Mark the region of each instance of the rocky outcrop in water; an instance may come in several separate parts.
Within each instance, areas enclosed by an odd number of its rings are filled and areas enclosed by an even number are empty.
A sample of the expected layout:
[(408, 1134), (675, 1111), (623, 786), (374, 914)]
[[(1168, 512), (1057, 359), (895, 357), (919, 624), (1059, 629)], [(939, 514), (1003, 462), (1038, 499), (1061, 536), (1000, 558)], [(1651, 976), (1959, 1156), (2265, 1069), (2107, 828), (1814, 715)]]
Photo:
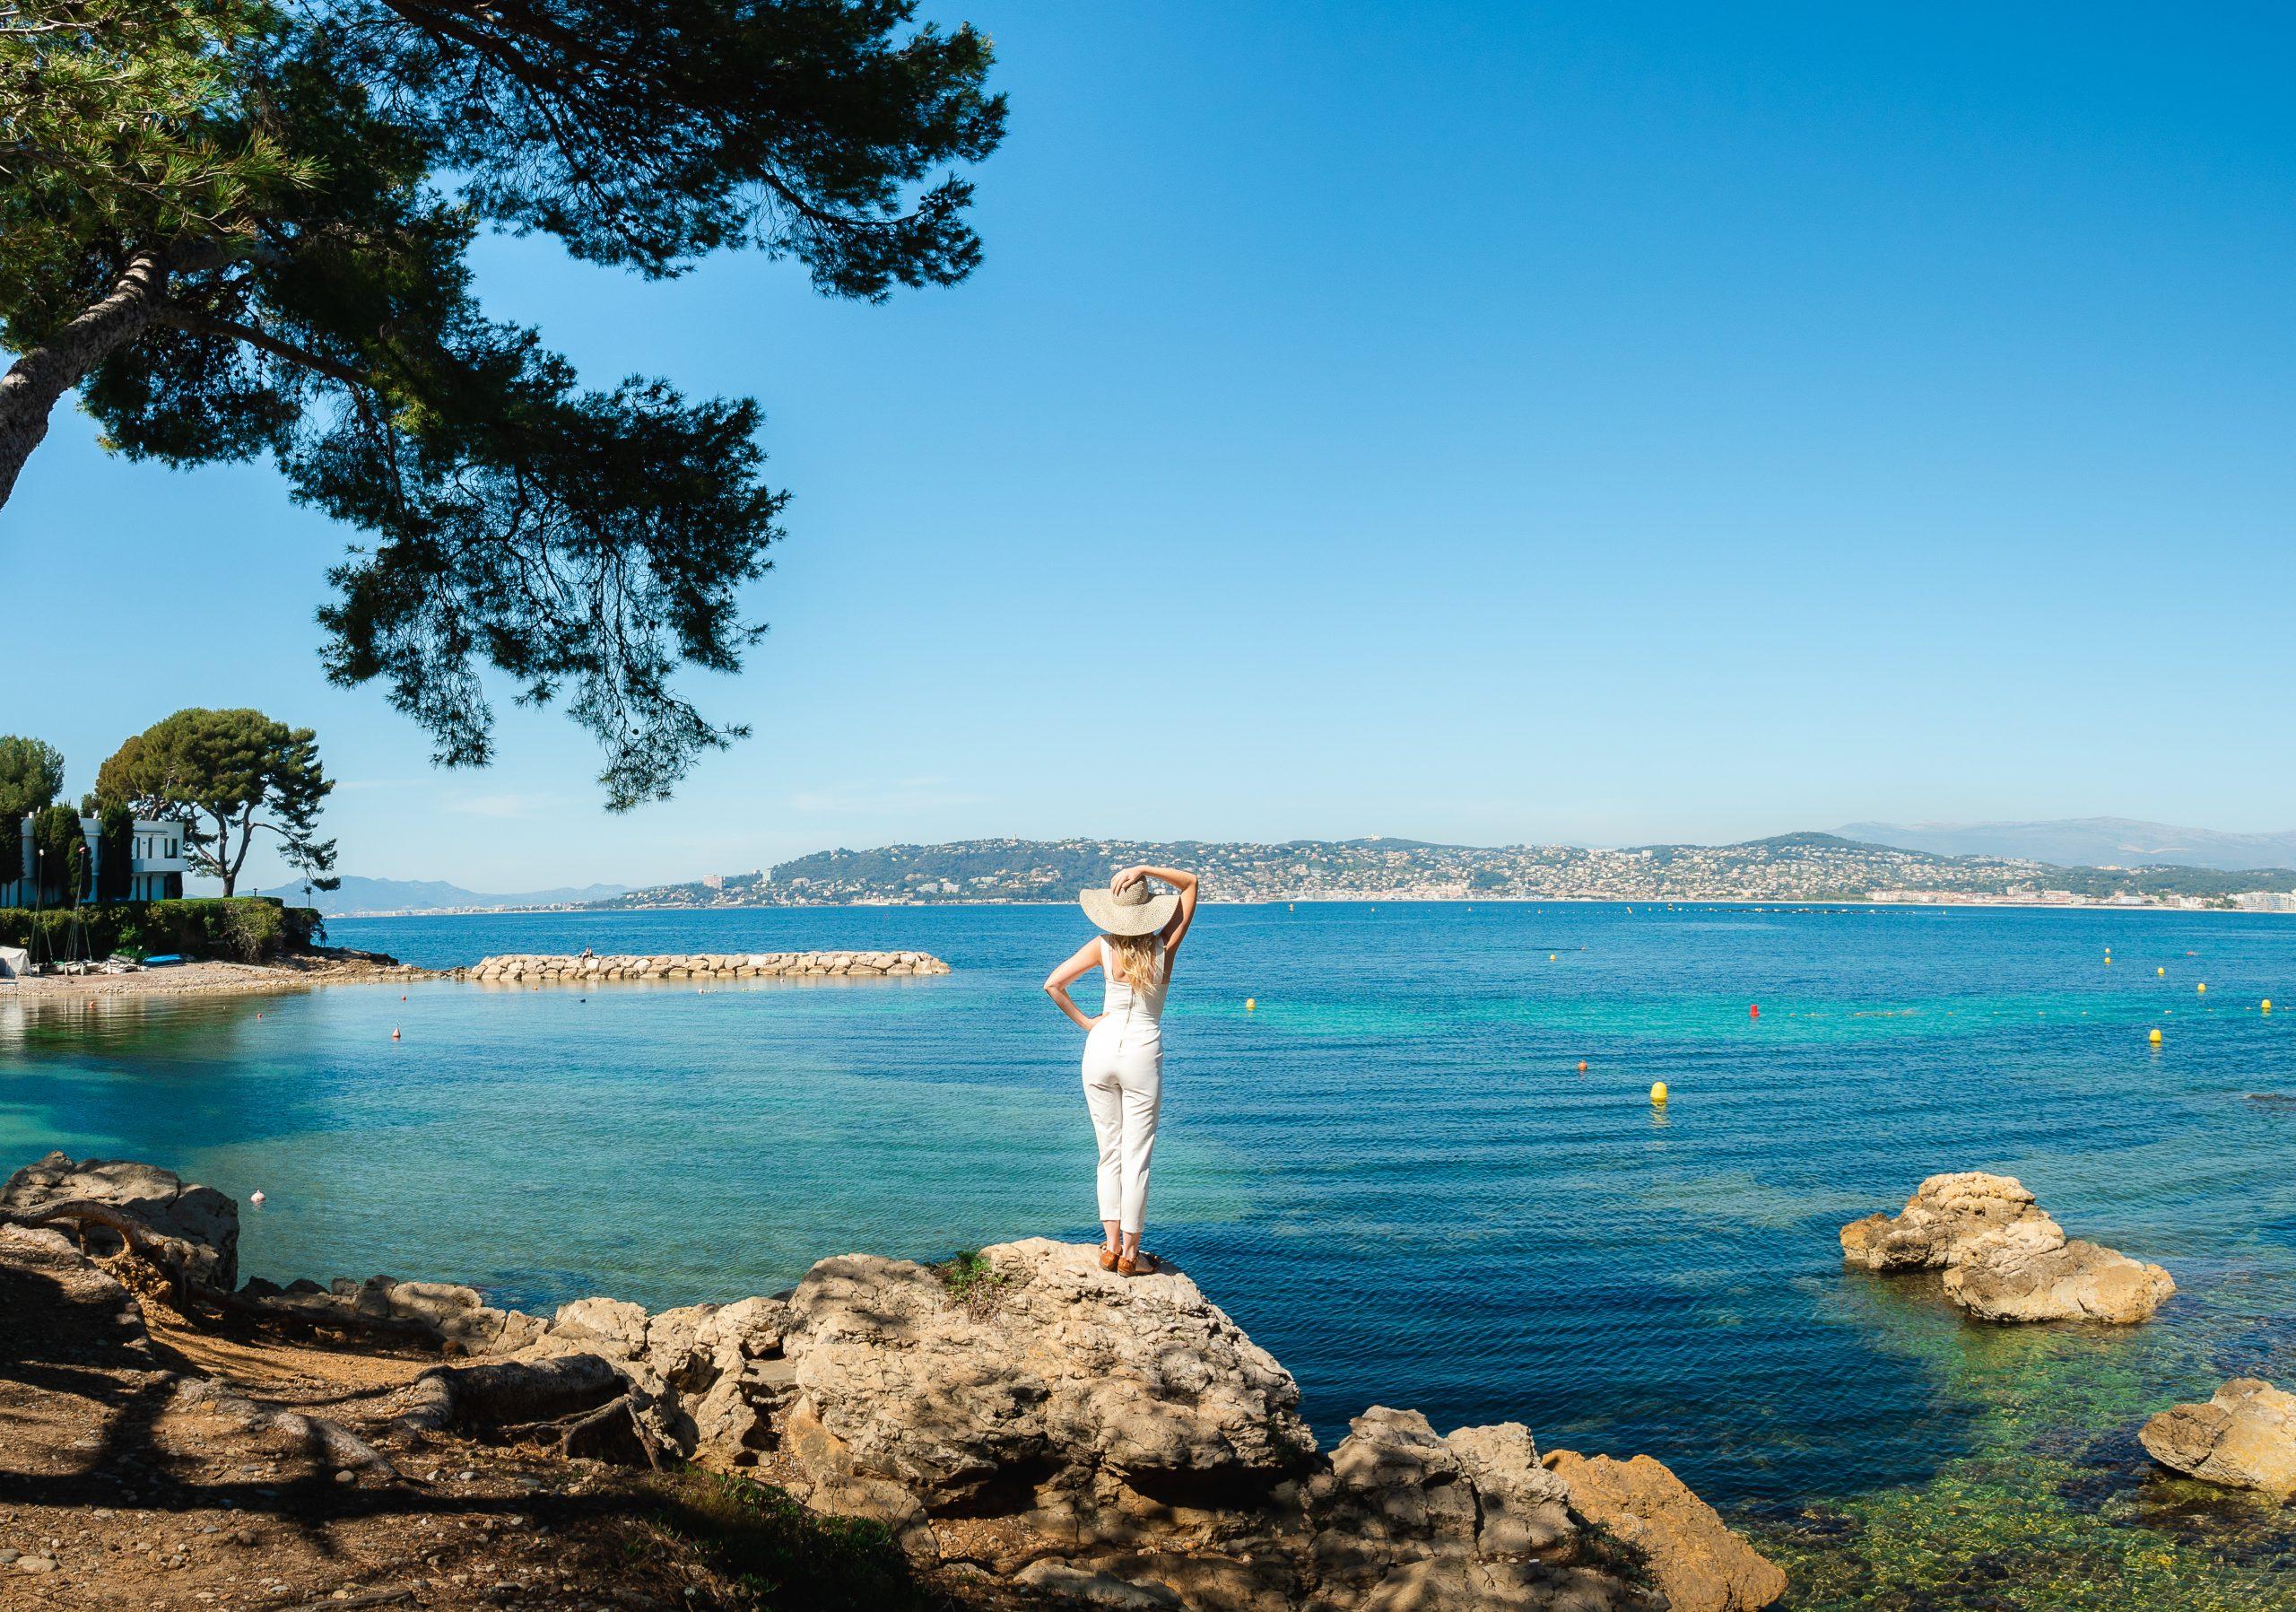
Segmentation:
[(2175, 1470), (2219, 1486), (2261, 1491), (2285, 1498), (2296, 1494), (2296, 1397), (2258, 1379), (2233, 1379), (2224, 1383), (2207, 1402), (2179, 1404), (2150, 1419), (2139, 1433), (2140, 1443), (2154, 1460)]
[[(11, 1175), (0, 1190), (0, 1210), (23, 1216), (70, 1202), (93, 1203), (121, 1210), (166, 1242), (191, 1277), (227, 1292), (237, 1284), (239, 1224), (236, 1202), (213, 1188), (187, 1184), (171, 1172), (142, 1163), (96, 1159), (76, 1162), (58, 1150)], [(109, 1233), (98, 1230), (89, 1233), (91, 1247), (100, 1253), (116, 1250), (119, 1243)]]
[(949, 964), (928, 954), (914, 951), (819, 951), (796, 953), (637, 955), (557, 955), (510, 954), (490, 956), (468, 969), (456, 971), (460, 977), (484, 983), (587, 984), (613, 981), (657, 981), (809, 977), (866, 978), (939, 975), (950, 973)]
[(2013, 1178), (1976, 1172), (1935, 1174), (1926, 1179), (1897, 1216), (1877, 1213), (1844, 1226), (1839, 1234), (1846, 1261), (1875, 1271), (1949, 1268), (2001, 1249), (2038, 1250), (2061, 1246), (2066, 1238), (2055, 1221), (2039, 1207), (2033, 1195)]
[(1300, 1416), (1297, 1383), (1182, 1273), (1168, 1269), (1128, 1280), (1100, 1269), (1092, 1249), (1033, 1239), (991, 1248), (961, 1270), (856, 1254), (822, 1260), (790, 1294), (659, 1311), (598, 1297), (570, 1303), (547, 1320), (492, 1308), (472, 1288), (388, 1279), (247, 1285), (235, 1302), (308, 1323), (424, 1339), (451, 1357), (404, 1389), (389, 1409), (402, 1437), (549, 1435), (566, 1452), (639, 1460), (662, 1451), (778, 1482), (818, 1511), (878, 1519), (920, 1560), (964, 1564), (1082, 1606), (1205, 1608), (1208, 1612), (1754, 1612), (1784, 1593), (1784, 1579), (1658, 1461), (1539, 1451), (1529, 1430), (1514, 1423), (1438, 1433), (1418, 1412), (1372, 1407), (1327, 1456)]
[(2176, 1289), (2169, 1272), (2090, 1242), (2070, 1240), (2015, 1178), (1970, 1172), (1935, 1175), (1925, 1180), (1898, 1215), (1875, 1214), (1845, 1225), (1839, 1233), (1846, 1262), (1871, 1270), (1940, 1269), (1945, 1296), (1976, 1319), (2004, 1323), (2077, 1320), (2128, 1325), (2149, 1319)]

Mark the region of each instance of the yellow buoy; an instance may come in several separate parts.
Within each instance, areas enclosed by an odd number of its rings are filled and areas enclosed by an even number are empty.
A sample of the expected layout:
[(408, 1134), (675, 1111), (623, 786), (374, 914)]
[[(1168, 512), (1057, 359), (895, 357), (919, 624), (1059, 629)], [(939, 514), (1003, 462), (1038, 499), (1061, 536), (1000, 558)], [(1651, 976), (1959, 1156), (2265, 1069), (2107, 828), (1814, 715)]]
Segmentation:
[(1247, 998), (1245, 1005), (1246, 1010), (1249, 1012), (1256, 1010), (1256, 998)]
[(2263, 1012), (2268, 1013), (2272, 1011), (2273, 1006), (2272, 1000), (2268, 998), (2263, 999), (2261, 1003), (2261, 1008)]
[(2205, 982), (2196, 983), (2196, 994), (2205, 994), (2207, 988)]
[(2165, 967), (2156, 967), (2156, 976), (2165, 977)]
[(1650, 1089), (1650, 1101), (1654, 1105), (1664, 1106), (1668, 1101), (1668, 1088), (1665, 1081), (1655, 1082)]
[(2149, 1039), (2150, 1043), (2155, 1045), (2161, 1044), (2163, 1040), (2162, 1032), (2156, 1027), (2150, 1031)]
[(1558, 960), (1558, 954), (1550, 953), (1550, 962), (1553, 962)]

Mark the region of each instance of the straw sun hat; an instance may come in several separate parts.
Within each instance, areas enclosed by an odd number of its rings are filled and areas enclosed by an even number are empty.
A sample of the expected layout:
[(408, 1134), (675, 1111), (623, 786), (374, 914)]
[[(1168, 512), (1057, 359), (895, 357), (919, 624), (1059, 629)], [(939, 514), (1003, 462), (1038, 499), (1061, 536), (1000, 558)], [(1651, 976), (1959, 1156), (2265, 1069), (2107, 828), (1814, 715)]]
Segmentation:
[(1138, 936), (1158, 931), (1168, 922), (1178, 907), (1178, 894), (1173, 892), (1152, 893), (1147, 880), (1142, 879), (1126, 886), (1122, 891), (1113, 893), (1104, 884), (1081, 891), (1078, 899), (1084, 912), (1103, 933), (1114, 936)]

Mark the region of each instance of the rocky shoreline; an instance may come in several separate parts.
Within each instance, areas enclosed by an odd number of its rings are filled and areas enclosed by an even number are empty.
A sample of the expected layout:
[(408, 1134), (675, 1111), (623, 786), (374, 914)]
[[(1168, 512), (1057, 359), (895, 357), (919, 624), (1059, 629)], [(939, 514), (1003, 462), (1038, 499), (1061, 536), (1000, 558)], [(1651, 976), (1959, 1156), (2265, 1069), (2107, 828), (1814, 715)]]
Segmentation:
[[(264, 1401), (219, 1377), (176, 1378), (169, 1400), (249, 1438), (311, 1450), (336, 1485), (413, 1498), (470, 1450), (514, 1444), (580, 1468), (696, 1467), (757, 1477), (827, 1517), (864, 1518), (887, 1529), (918, 1569), (1052, 1606), (1257, 1612), (1439, 1612), (1480, 1608), (1600, 1612), (1753, 1612), (1782, 1596), (1786, 1579), (1657, 1460), (1540, 1450), (1530, 1429), (1511, 1422), (1439, 1434), (1418, 1412), (1370, 1407), (1335, 1451), (1319, 1450), (1289, 1373), (1178, 1270), (1125, 1279), (1100, 1269), (1092, 1250), (1031, 1238), (939, 1268), (862, 1254), (823, 1259), (790, 1292), (657, 1312), (604, 1297), (573, 1302), (547, 1318), (494, 1309), (468, 1287), (389, 1279), (237, 1286), (237, 1213), (230, 1198), (148, 1166), (48, 1156), (0, 1189), (0, 1281), (36, 1268), (55, 1290), (76, 1285), (117, 1329), (140, 1333), (146, 1303), (199, 1321), (334, 1339), (351, 1355), (413, 1350), (433, 1363), (324, 1417)], [(454, 1606), (454, 1586), (429, 1582), (408, 1599)], [(78, 1564), (51, 1561), (60, 1588)], [(57, 1227), (87, 1240), (93, 1263)]]
[(99, 998), (270, 994), (342, 984), (398, 984), (441, 977), (437, 972), (405, 964), (382, 954), (352, 951), (323, 950), (257, 963), (203, 960), (129, 973), (13, 977), (0, 981), (0, 1004), (14, 1001), (65, 1001)]
[[(0, 1186), (0, 1576), (29, 1606), (101, 1608), (414, 1607), (851, 1607), (900, 1612), (1075, 1608), (1273, 1612), (1756, 1612), (1787, 1595), (1787, 1577), (1656, 1459), (1548, 1450), (1516, 1422), (1439, 1432), (1420, 1412), (1372, 1405), (1327, 1451), (1306, 1425), (1292, 1376), (1178, 1269), (1124, 1279), (1100, 1268), (1092, 1249), (1029, 1238), (932, 1266), (857, 1253), (821, 1260), (789, 1291), (655, 1311), (610, 1298), (581, 1298), (544, 1316), (491, 1306), (472, 1287), (381, 1277), (287, 1285), (239, 1280), (237, 1205), (158, 1168), (50, 1155)], [(1902, 1209), (1842, 1227), (1844, 1261), (1855, 1268), (1942, 1271), (1941, 1291), (1975, 1323), (2142, 1324), (2175, 1289), (2165, 1271), (2066, 1236), (2014, 1179), (1966, 1172), (1926, 1179)], [(2258, 1379), (2153, 1415), (2135, 1442), (2160, 1466), (2223, 1488), (2296, 1494), (2296, 1399)]]

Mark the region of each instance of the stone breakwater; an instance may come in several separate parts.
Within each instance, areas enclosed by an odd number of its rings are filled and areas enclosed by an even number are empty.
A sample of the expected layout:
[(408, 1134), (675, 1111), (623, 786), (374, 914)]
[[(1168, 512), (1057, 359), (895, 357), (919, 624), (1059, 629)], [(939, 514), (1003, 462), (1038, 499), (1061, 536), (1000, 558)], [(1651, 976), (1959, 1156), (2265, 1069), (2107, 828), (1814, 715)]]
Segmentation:
[(814, 951), (785, 953), (600, 955), (502, 954), (486, 957), (474, 966), (456, 971), (457, 976), (478, 982), (530, 983), (711, 980), (811, 977), (866, 978), (939, 975), (950, 973), (949, 964), (930, 954), (914, 951)]
[[(546, 1317), (493, 1308), (470, 1287), (388, 1278), (177, 1288), (187, 1302), (445, 1355), (391, 1391), (348, 1395), (288, 1430), (338, 1467), (335, 1482), (378, 1487), (404, 1481), (396, 1460), (453, 1469), (455, 1441), (543, 1445), (568, 1456), (639, 1464), (680, 1459), (773, 1481), (817, 1512), (879, 1521), (919, 1564), (1013, 1587), (1031, 1606), (1248, 1612), (1756, 1612), (1785, 1593), (1786, 1578), (1657, 1460), (1544, 1451), (1518, 1422), (1438, 1432), (1420, 1412), (1372, 1406), (1327, 1453), (1300, 1417), (1295, 1380), (1182, 1273), (1167, 1268), (1130, 1280), (1100, 1269), (1092, 1249), (1029, 1238), (945, 1269), (863, 1254), (822, 1259), (790, 1292), (657, 1311), (604, 1297), (576, 1300)], [(14, 1268), (38, 1269), (32, 1293), (83, 1288), (109, 1327), (142, 1332), (137, 1300), (38, 1219), (94, 1205), (141, 1225), (138, 1249), (182, 1272), (203, 1248), (214, 1272), (236, 1237), (235, 1205), (148, 1167), (57, 1155), (11, 1180), (0, 1235), (0, 1292)], [(239, 1425), (271, 1427), (281, 1415), (244, 1396), (230, 1405)], [(197, 1404), (241, 1390), (193, 1380), (172, 1389)], [(100, 1259), (108, 1220), (77, 1223)], [(122, 1254), (117, 1274), (150, 1287)]]

